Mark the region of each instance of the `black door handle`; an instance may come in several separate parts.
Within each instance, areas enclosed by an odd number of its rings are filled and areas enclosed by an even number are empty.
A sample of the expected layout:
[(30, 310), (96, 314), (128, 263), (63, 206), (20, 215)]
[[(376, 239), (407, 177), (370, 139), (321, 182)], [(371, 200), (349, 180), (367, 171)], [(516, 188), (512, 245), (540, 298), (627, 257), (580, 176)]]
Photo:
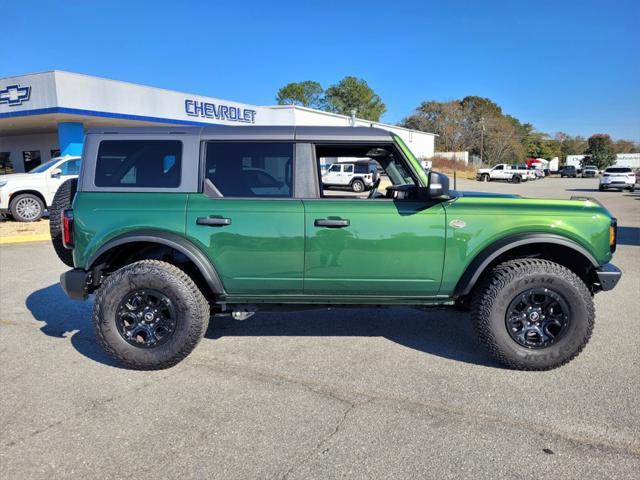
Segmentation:
[(316, 219), (313, 224), (318, 227), (337, 228), (341, 228), (346, 227), (350, 225), (350, 221), (347, 219)]
[(210, 217), (197, 217), (196, 223), (199, 225), (216, 227), (220, 227), (230, 225), (232, 223), (230, 218)]

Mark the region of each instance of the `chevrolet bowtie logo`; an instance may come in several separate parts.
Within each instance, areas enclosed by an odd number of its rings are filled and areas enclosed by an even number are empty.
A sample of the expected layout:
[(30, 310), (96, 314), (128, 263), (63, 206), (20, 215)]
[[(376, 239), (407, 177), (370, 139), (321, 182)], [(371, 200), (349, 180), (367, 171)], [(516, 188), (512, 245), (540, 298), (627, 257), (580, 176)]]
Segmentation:
[(31, 86), (22, 87), (19, 85), (9, 85), (4, 90), (0, 90), (0, 104), (7, 104), (10, 106), (15, 106), (20, 105), (24, 102), (28, 101), (30, 97), (31, 90)]

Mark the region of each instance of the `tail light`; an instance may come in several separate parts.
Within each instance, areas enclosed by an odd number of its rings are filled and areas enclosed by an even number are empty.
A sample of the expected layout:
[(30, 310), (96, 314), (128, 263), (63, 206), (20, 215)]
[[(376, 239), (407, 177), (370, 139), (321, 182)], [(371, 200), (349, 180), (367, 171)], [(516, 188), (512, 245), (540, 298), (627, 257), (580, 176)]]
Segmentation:
[(609, 232), (609, 238), (610, 250), (612, 253), (615, 252), (617, 244), (617, 219), (612, 217)]
[(65, 248), (69, 249), (73, 249), (74, 245), (74, 239), (73, 232), (74, 220), (73, 209), (66, 209), (61, 213), (62, 235), (62, 241)]

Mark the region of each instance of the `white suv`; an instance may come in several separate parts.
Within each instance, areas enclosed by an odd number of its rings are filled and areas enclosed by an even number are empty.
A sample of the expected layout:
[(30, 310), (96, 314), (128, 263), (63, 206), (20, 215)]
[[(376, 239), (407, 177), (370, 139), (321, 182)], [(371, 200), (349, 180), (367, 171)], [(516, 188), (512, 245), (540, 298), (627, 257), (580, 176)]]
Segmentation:
[(68, 179), (78, 177), (81, 159), (75, 156), (66, 156), (64, 157), (56, 157), (26, 173), (19, 173), (0, 175), (0, 214), (10, 214), (16, 221), (29, 222), (40, 220), (45, 210), (51, 203), (56, 192), (61, 184)]
[(380, 178), (377, 168), (377, 164), (369, 160), (360, 160), (362, 161), (333, 163), (322, 176), (322, 183), (324, 188), (333, 186), (342, 187), (350, 187), (353, 191), (358, 193), (372, 188)]
[(622, 190), (627, 189), (632, 192), (635, 190), (636, 176), (630, 167), (610, 167), (605, 169), (601, 177), (600, 176), (599, 190), (603, 191), (607, 189), (613, 188)]

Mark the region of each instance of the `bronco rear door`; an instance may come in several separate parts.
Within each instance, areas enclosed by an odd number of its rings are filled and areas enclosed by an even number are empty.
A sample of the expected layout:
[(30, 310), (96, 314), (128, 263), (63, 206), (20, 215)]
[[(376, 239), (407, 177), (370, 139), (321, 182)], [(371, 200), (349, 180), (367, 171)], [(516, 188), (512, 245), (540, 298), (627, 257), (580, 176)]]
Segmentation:
[(265, 141), (221, 140), (204, 141), (204, 163), (202, 171), (202, 192), (188, 195), (186, 235), (206, 253), (229, 294), (302, 294), (304, 258), (304, 209), (301, 201), (293, 196), (293, 173), (294, 145), (292, 140)]

